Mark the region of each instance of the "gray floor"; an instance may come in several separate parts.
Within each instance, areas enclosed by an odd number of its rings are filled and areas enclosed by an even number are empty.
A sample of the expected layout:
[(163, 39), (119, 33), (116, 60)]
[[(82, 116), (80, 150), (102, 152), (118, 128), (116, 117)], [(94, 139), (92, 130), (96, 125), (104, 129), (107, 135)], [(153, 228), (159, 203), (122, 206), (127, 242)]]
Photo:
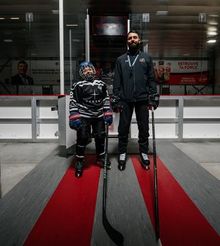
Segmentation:
[[(19, 143), (15, 144), (1, 143), (0, 157), (1, 169), (1, 181), (2, 197), (0, 201), (0, 245), (22, 245), (25, 239), (38, 218), (41, 212), (50, 198), (69, 165), (72, 160), (71, 156), (60, 156), (57, 144), (47, 143), (38, 143), (30, 144)], [(201, 142), (179, 142), (157, 141), (157, 151), (160, 158), (181, 185), (213, 227), (220, 235), (220, 192), (219, 194), (220, 186), (219, 176), (220, 164), (220, 143), (207, 141)], [(118, 227), (126, 237), (125, 245), (155, 245), (153, 229), (148, 214), (146, 211), (142, 195), (132, 165), (129, 165), (124, 174), (117, 171), (117, 160), (115, 155), (110, 155), (114, 166), (109, 174), (109, 201), (108, 205), (114, 213), (108, 212), (109, 218), (116, 228)], [(101, 208), (102, 180), (100, 178), (92, 240), (90, 244), (94, 246), (105, 245), (113, 245), (103, 229), (100, 218)], [(115, 154), (117, 138), (109, 141), (109, 152)], [(136, 140), (129, 143), (129, 153), (133, 153), (138, 152)], [(89, 153), (94, 152), (94, 147), (91, 143), (87, 149)], [(118, 193), (125, 194), (118, 199)], [(130, 216), (123, 216), (128, 213)], [(139, 211), (138, 216), (136, 211)]]
[(191, 144), (185, 143), (175, 143), (175, 146), (185, 153), (187, 155), (192, 159), (199, 164), (211, 174), (219, 180), (220, 180), (220, 143), (216, 142), (203, 142), (197, 143), (199, 142), (195, 143), (189, 143)]
[(58, 147), (58, 143), (46, 143), (48, 144), (40, 143), (0, 143), (0, 188), (1, 194), (0, 192), (0, 197), (2, 197), (14, 187), (18, 183), (34, 168), (48, 155), (56, 148)]

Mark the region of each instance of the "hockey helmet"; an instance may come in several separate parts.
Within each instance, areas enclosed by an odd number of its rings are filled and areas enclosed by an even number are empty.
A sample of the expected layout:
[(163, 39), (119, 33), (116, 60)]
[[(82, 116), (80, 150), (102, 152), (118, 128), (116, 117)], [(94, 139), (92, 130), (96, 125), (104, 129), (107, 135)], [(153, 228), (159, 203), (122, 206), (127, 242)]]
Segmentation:
[[(93, 81), (95, 76), (96, 72), (95, 68), (91, 62), (83, 61), (85, 62), (80, 63), (79, 68), (79, 75), (85, 80), (89, 81)], [(91, 69), (91, 71), (87, 72), (84, 71), (87, 67)]]

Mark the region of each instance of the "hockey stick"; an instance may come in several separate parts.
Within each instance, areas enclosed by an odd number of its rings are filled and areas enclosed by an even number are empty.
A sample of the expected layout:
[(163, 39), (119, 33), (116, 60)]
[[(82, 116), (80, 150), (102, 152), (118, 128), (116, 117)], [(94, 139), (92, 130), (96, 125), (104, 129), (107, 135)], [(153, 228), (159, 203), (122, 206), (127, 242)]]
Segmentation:
[(105, 131), (106, 135), (105, 144), (105, 158), (103, 174), (103, 193), (102, 212), (102, 219), (103, 225), (107, 233), (111, 239), (115, 244), (119, 246), (123, 246), (124, 238), (122, 234), (120, 232), (113, 228), (111, 224), (109, 223), (106, 212), (107, 193), (107, 172), (108, 154), (108, 124), (105, 124)]
[(151, 110), (152, 112), (152, 127), (153, 145), (153, 154), (154, 172), (154, 202), (155, 220), (155, 226), (156, 238), (159, 242), (160, 244), (160, 227), (159, 212), (158, 195), (158, 189), (157, 172), (157, 165), (156, 152), (156, 148), (155, 131), (155, 126), (154, 113), (154, 109), (153, 106)]

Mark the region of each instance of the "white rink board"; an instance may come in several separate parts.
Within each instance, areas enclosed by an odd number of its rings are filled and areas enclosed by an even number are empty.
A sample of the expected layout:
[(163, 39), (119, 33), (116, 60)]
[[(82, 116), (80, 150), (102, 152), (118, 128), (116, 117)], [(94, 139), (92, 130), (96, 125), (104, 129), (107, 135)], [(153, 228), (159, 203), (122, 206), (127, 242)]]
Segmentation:
[(209, 124), (195, 123), (197, 124), (189, 123), (185, 123), (183, 127), (183, 138), (193, 139), (194, 138), (208, 138), (206, 139), (213, 138), (220, 138), (220, 124)]
[(30, 139), (32, 136), (32, 125), (30, 124), (1, 124), (0, 127), (0, 139)]
[[(165, 138), (163, 139), (170, 138), (178, 138), (178, 136), (176, 134), (176, 124), (167, 124), (163, 123), (165, 124), (155, 124), (155, 132), (156, 138)], [(131, 132), (131, 138), (138, 138), (138, 131), (137, 124), (132, 122), (130, 130)], [(152, 139), (152, 126), (150, 123), (149, 128), (150, 139), (151, 137)]]

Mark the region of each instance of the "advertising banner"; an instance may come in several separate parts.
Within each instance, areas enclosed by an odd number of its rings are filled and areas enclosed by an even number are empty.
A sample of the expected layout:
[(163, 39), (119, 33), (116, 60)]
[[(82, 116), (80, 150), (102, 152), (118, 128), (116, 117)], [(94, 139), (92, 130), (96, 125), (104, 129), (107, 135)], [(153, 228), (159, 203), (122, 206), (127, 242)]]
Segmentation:
[(197, 84), (208, 84), (208, 61), (206, 60), (157, 60), (159, 61), (154, 61), (154, 68), (156, 77), (159, 83), (164, 84), (192, 84), (190, 85)]

